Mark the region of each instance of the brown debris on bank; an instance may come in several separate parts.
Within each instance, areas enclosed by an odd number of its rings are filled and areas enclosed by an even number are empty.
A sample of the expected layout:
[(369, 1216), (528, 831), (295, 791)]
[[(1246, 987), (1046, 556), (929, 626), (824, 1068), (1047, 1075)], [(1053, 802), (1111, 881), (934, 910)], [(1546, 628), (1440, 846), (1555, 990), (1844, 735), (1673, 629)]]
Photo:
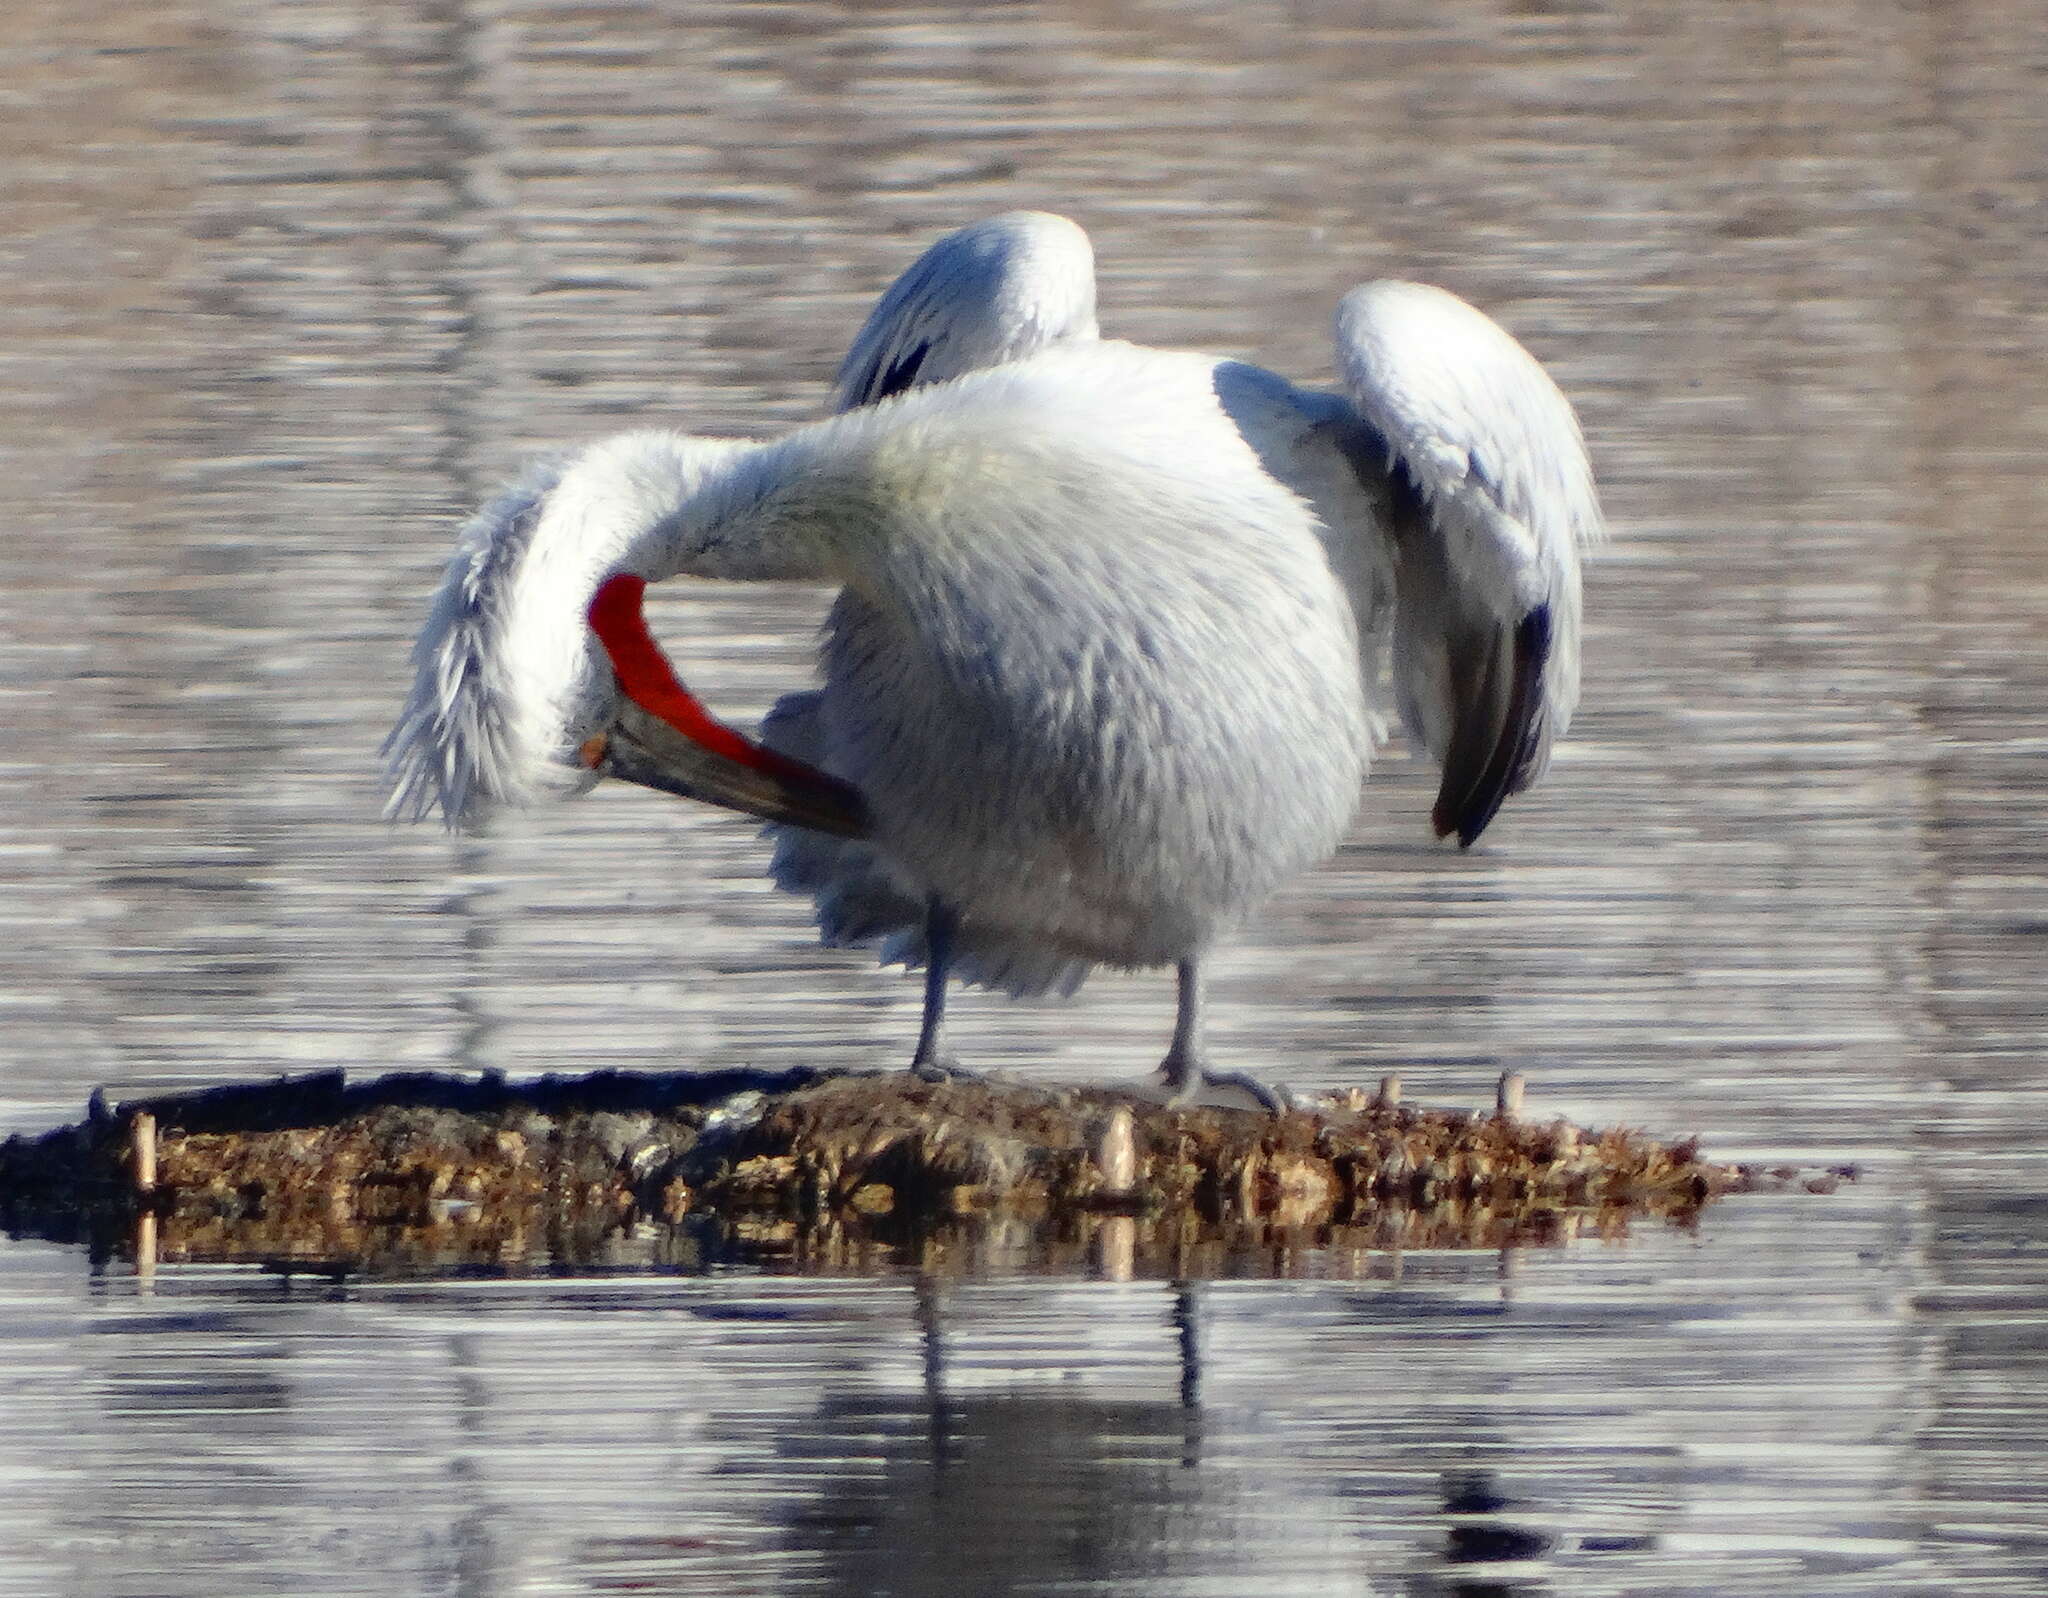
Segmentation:
[(1512, 1077), (1491, 1113), (1403, 1107), (1394, 1082), (1377, 1095), (1335, 1094), (1279, 1116), (1242, 1108), (1168, 1109), (1129, 1092), (968, 1080), (929, 1084), (905, 1074), (797, 1073), (606, 1073), (517, 1084), (411, 1072), (351, 1084), (337, 1072), (107, 1106), (97, 1099), (84, 1123), (0, 1145), (0, 1226), (125, 1252), (144, 1217), (159, 1258), (258, 1260), (333, 1273), (441, 1268), (692, 1264), (735, 1255), (842, 1269), (914, 1259), (1101, 1266), (1106, 1243), (1124, 1268), (1202, 1275), (1250, 1249), (1492, 1247), (1619, 1230), (1639, 1216), (1685, 1222), (1715, 1195), (1756, 1183), (1758, 1174), (1701, 1160), (1695, 1145), (1524, 1117)]

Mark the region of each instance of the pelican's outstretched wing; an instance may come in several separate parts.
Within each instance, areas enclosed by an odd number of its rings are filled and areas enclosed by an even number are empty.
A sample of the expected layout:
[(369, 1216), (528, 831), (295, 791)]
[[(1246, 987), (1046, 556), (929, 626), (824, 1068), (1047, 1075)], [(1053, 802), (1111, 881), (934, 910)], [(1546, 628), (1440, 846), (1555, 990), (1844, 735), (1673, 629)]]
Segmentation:
[(1583, 439), (1570, 404), (1531, 355), (1491, 319), (1444, 289), (1384, 280), (1351, 291), (1337, 314), (1338, 359), (1352, 406), (1385, 445), (1395, 488), (1393, 666), (1396, 697), (1409, 733), (1428, 749), (1444, 773), (1432, 816), (1438, 833), (1474, 842), (1506, 798), (1539, 777), (1577, 699), (1581, 549), (1601, 535), (1601, 517)]
[(853, 342), (836, 380), (832, 408), (843, 411), (884, 399), (919, 384), (941, 381), (1027, 355), (1059, 342), (1097, 338), (1093, 252), (1085, 232), (1071, 220), (1044, 212), (1016, 211), (978, 222), (936, 241), (886, 290)]

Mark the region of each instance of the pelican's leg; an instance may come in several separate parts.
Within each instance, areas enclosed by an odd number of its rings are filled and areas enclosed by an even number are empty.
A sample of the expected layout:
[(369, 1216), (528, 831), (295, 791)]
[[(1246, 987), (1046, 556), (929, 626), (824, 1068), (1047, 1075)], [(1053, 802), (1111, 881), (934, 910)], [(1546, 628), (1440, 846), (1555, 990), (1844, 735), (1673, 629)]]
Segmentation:
[(957, 914), (935, 897), (928, 901), (926, 924), (927, 956), (923, 1015), (920, 1034), (910, 1069), (921, 1080), (942, 1081), (968, 1074), (942, 1046), (942, 1037), (946, 990), (958, 924)]
[(1193, 1103), (1205, 1087), (1235, 1087), (1250, 1093), (1260, 1104), (1277, 1115), (1287, 1108), (1284, 1098), (1249, 1074), (1209, 1070), (1200, 1038), (1202, 1003), (1202, 980), (1199, 957), (1189, 957), (1177, 965), (1178, 997), (1176, 1026), (1171, 1046), (1159, 1070), (1169, 1091), (1168, 1104), (1181, 1107)]

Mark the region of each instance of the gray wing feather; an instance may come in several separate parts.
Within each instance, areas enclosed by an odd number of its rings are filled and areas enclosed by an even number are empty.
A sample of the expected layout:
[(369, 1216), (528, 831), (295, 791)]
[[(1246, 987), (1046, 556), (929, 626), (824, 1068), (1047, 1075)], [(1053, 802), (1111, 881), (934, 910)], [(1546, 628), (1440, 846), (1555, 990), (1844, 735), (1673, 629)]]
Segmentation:
[(1394, 491), (1395, 599), (1393, 658), (1396, 700), (1412, 737), (1427, 748), (1444, 773), (1433, 816), (1438, 832), (1472, 843), (1508, 797), (1538, 778), (1577, 701), (1581, 550), (1602, 536), (1602, 520), (1581, 432), (1568, 402), (1529, 352), (1481, 312), (1440, 288), (1389, 281), (1364, 285), (1344, 298), (1337, 317), (1338, 355), (1351, 405), (1384, 446)]

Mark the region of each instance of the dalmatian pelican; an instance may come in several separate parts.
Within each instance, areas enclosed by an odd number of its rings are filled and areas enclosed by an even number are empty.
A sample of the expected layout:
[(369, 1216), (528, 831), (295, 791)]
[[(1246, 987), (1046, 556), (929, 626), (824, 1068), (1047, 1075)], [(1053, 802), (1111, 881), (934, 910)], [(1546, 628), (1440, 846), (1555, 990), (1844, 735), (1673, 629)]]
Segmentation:
[[(837, 413), (762, 443), (629, 431), (537, 465), (467, 524), (415, 648), (416, 684), (386, 745), (394, 815), (470, 825), (493, 808), (579, 794), (607, 774), (769, 820), (777, 884), (814, 898), (823, 939), (925, 970), (925, 1012), (911, 1067), (930, 1078), (958, 1069), (943, 1044), (949, 978), (1030, 994), (1073, 991), (1093, 966), (1175, 968), (1179, 1011), (1160, 1074), (1173, 1103), (1231, 1084), (1277, 1102), (1255, 1079), (1213, 1068), (1202, 1043), (1202, 971), (1207, 954), (1284, 880), (1330, 855), (1353, 817), (1384, 710), (1394, 710), (1441, 770), (1433, 828), (1471, 845), (1507, 799), (1540, 776), (1577, 700), (1581, 552), (1602, 530), (1592, 473), (1573, 409), (1532, 356), (1484, 313), (1434, 286), (1379, 280), (1346, 293), (1335, 315), (1340, 391), (1318, 392), (1246, 363), (1101, 339), (1087, 236), (1065, 218), (1020, 211), (966, 228), (936, 243), (888, 290), (854, 341), (834, 390)], [(640, 616), (644, 585), (682, 574), (739, 581), (820, 580), (840, 587), (820, 648), (820, 684), (784, 696), (754, 740), (714, 720), (674, 674)]]

